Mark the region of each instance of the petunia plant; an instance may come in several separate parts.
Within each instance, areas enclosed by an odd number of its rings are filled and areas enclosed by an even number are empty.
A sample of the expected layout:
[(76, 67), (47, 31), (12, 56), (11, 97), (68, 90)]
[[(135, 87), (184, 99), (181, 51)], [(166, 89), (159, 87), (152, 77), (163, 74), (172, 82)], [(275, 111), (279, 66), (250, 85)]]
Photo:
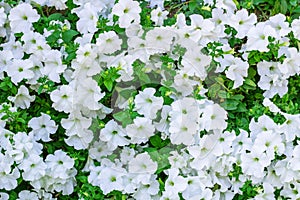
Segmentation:
[(299, 112), (300, 56), (300, 4), (294, 0), (269, 1), (261, 0), (115, 0), (90, 1), (86, 0), (8, 0), (0, 3), (0, 198), (5, 200), (48, 199), (155, 199), (159, 200), (196, 199), (218, 200), (223, 199), (300, 199), (300, 156), (300, 116)]

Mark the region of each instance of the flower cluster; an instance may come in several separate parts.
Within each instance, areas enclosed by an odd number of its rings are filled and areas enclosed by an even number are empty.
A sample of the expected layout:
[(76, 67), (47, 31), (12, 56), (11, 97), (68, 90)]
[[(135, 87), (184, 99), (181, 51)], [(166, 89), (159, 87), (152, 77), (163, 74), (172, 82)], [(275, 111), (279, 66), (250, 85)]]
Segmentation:
[[(289, 80), (300, 75), (300, 53), (295, 44), (300, 41), (300, 18), (289, 21), (284, 14), (277, 14), (264, 21), (258, 20), (256, 15), (244, 9), (238, 9), (233, 1), (202, 1), (203, 8), (209, 11), (210, 15), (192, 14), (187, 16), (182, 13), (172, 16), (165, 8), (163, 0), (138, 1), (134, 0), (104, 1), (95, 2), (84, 0), (69, 1), (63, 0), (31, 0), (12, 5), (0, 2), (0, 89), (8, 95), (0, 96), (0, 199), (9, 199), (22, 181), (28, 186), (17, 194), (17, 199), (54, 199), (79, 192), (86, 186), (98, 188), (105, 197), (117, 192), (122, 198), (145, 199), (238, 199), (239, 195), (251, 199), (300, 198), (299, 172), (300, 152), (300, 115), (283, 110), (273, 102), (278, 98), (282, 98), (289, 93)], [(232, 127), (232, 120), (237, 112), (248, 112), (242, 101), (245, 97), (239, 93), (248, 94), (249, 90), (259, 90), (263, 99), (261, 107), (265, 112), (251, 116), (246, 128)], [(73, 197), (79, 199), (97, 199), (84, 191)], [(58, 13), (45, 16), (49, 8), (55, 9)], [(62, 18), (64, 11), (68, 17)]]

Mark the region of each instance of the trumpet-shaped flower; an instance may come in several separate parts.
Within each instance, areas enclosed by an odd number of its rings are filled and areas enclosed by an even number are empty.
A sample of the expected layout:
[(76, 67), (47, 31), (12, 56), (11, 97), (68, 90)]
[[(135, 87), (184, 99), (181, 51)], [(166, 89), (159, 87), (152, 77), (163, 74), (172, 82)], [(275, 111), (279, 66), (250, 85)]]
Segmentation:
[(31, 119), (28, 123), (28, 126), (32, 128), (34, 130), (30, 131), (33, 133), (34, 137), (36, 140), (40, 140), (40, 139), (45, 142), (47, 142), (51, 140), (50, 138), (50, 134), (54, 134), (58, 128), (54, 121), (53, 121), (49, 115), (42, 113), (40, 117), (35, 117)]
[(40, 16), (38, 14), (36, 10), (28, 3), (21, 3), (23, 4), (19, 4), (10, 10), (10, 13), (8, 17), (9, 19), (11, 28), (13, 33), (22, 32), (26, 32), (30, 31), (32, 27), (32, 23), (38, 21)]
[(15, 97), (8, 97), (9, 100), (13, 102), (16, 107), (21, 107), (19, 108), (25, 109), (30, 107), (30, 103), (34, 101), (35, 100), (35, 96), (30, 96), (29, 91), (24, 85), (21, 85), (19, 89), (18, 88), (18, 92)]
[(127, 135), (131, 138), (131, 142), (133, 143), (137, 143), (138, 144), (147, 142), (149, 138), (153, 135), (154, 135), (155, 128), (150, 119), (145, 118), (141, 117), (138, 117), (134, 119), (134, 123), (129, 125), (127, 125), (126, 129)]
[(141, 11), (141, 9), (138, 2), (137, 1), (129, 0), (120, 0), (119, 2), (115, 4), (112, 10), (112, 14), (113, 14), (119, 17), (119, 20), (118, 20), (120, 28), (126, 28), (130, 26), (133, 22), (135, 24), (140, 22), (140, 18), (139, 14)]
[(139, 114), (143, 114), (146, 118), (153, 119), (155, 119), (157, 115), (157, 112), (162, 108), (163, 104), (163, 98), (161, 97), (155, 97), (154, 94), (157, 91), (153, 88), (147, 88), (142, 91), (141, 93), (141, 90), (137, 96), (136, 96), (134, 101), (135, 105), (135, 109)]

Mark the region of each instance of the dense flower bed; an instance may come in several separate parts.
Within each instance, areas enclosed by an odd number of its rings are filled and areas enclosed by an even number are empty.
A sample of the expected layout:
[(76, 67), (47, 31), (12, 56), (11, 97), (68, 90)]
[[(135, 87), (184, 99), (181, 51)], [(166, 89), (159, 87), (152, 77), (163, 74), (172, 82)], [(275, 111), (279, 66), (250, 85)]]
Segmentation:
[(299, 41), (300, 37), (300, 16), (287, 17), (283, 14), (276, 14), (264, 20), (240, 6), (237, 1), (221, 0), (187, 1), (147, 0), (143, 1), (125, 0), (112, 1), (108, 0), (95, 1), (81, 0), (29, 0), (0, 2), (0, 91), (0, 199), (120, 199), (186, 199), (191, 200), (208, 199), (300, 199), (300, 121), (298, 97), (300, 65)]

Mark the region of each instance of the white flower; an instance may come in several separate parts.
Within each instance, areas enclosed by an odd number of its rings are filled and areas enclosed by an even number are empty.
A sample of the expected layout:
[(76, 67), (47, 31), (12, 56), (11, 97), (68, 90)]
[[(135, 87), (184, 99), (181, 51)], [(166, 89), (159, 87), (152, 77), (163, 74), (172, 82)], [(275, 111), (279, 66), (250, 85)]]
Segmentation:
[(11, 65), (8, 67), (6, 69), (7, 75), (11, 77), (12, 82), (17, 85), (20, 82), (24, 79), (30, 79), (34, 77), (34, 73), (29, 69), (33, 68), (33, 64), (31, 60), (27, 59), (28, 60), (22, 60), (16, 59), (14, 60), (13, 60)]
[[(217, 0), (216, 3), (215, 7), (220, 8), (222, 8), (231, 13), (235, 11), (237, 9), (236, 7), (236, 3), (235, 5), (234, 1), (230, 0)], [(208, 0), (204, 0), (206, 1)]]
[(300, 160), (300, 145), (298, 145), (294, 148), (293, 152), (292, 157), (289, 162), (290, 163), (288, 163), (291, 169), (295, 171), (299, 171), (300, 169), (300, 164), (299, 166)]
[(263, 115), (259, 117), (257, 122), (256, 123), (253, 117), (251, 120), (249, 126), (250, 131), (250, 136), (252, 140), (255, 140), (257, 136), (263, 132), (270, 131), (270, 130), (276, 133), (279, 128), (277, 124), (275, 124), (275, 123), (270, 117), (266, 115)]
[(19, 172), (18, 168), (14, 168), (11, 173), (2, 173), (1, 171), (0, 176), (0, 189), (11, 190), (17, 187), (18, 185), (17, 180), (20, 176), (20, 172)]
[(23, 132), (19, 132), (13, 136), (13, 142), (14, 140), (13, 149), (7, 152), (11, 155), (14, 159), (16, 163), (19, 163), (25, 159), (30, 155), (36, 154), (34, 155), (40, 155), (42, 152), (43, 145), (35, 141), (32, 134), (27, 135), (27, 134)]
[(110, 32), (106, 32), (99, 34), (98, 38), (96, 40), (96, 44), (98, 47), (100, 53), (109, 54), (111, 54), (118, 50), (122, 49), (121, 48), (122, 41), (114, 31), (108, 31)]
[(195, 143), (194, 135), (198, 132), (199, 128), (198, 124), (192, 121), (188, 120), (188, 118), (184, 118), (182, 121), (176, 120), (171, 122), (170, 125), (169, 131), (170, 133), (170, 139), (172, 144), (180, 144), (191, 145)]
[(251, 29), (257, 21), (257, 18), (255, 14), (253, 13), (249, 15), (248, 16), (248, 11), (245, 9), (241, 9), (234, 14), (229, 17), (231, 18), (227, 20), (228, 24), (230, 25), (237, 30), (237, 34), (236, 37), (240, 38), (244, 38), (247, 34), (250, 28)]
[(115, 147), (106, 142), (100, 141), (95, 141), (89, 148), (89, 155), (91, 158), (96, 160), (100, 162), (103, 156), (111, 155), (115, 149)]
[(140, 18), (139, 14), (141, 11), (141, 7), (140, 9), (139, 4), (137, 1), (129, 0), (120, 0), (119, 2), (115, 4), (112, 10), (112, 14), (119, 16), (119, 20), (118, 20), (120, 28), (125, 28), (129, 27), (132, 23), (136, 23), (135, 24), (140, 22)]
[(249, 64), (246, 62), (245, 62), (238, 58), (234, 58), (233, 63), (229, 66), (228, 70), (225, 71), (226, 77), (234, 81), (233, 89), (234, 89), (242, 85), (244, 80), (244, 78), (248, 76), (248, 72)]
[(88, 2), (84, 4), (84, 5), (80, 11), (76, 13), (79, 18), (79, 19), (76, 23), (77, 30), (82, 33), (84, 34), (89, 33), (95, 33), (97, 30), (97, 23), (99, 16), (97, 13), (98, 10), (95, 9), (94, 5), (90, 5), (92, 4)]
[(4, 7), (1, 7), (0, 10), (0, 27), (2, 28), (6, 22), (7, 16), (5, 12), (5, 11)]
[(275, 157), (275, 151), (278, 155), (282, 155), (283, 154), (285, 150), (285, 146), (283, 143), (282, 136), (272, 131), (266, 131), (257, 135), (257, 137), (254, 143), (254, 144), (253, 148), (257, 148), (258, 150), (262, 152), (266, 152), (267, 156), (272, 159), (276, 158)]
[(67, 8), (66, 4), (64, 4), (68, 1), (66, 0), (49, 0), (48, 2), (47, 0), (47, 5), (49, 6), (53, 6), (58, 10), (63, 10)]
[(203, 115), (201, 118), (201, 125), (202, 129), (208, 130), (207, 131), (216, 129), (223, 130), (227, 127), (227, 121), (226, 123), (227, 116), (227, 112), (218, 104), (212, 104), (214, 105), (209, 105), (205, 107), (203, 114)]
[(284, 60), (282, 64), (280, 62), (278, 65), (279, 70), (288, 77), (293, 76), (300, 73), (300, 54), (298, 50), (296, 48), (292, 47), (293, 48), (288, 48), (286, 53), (285, 54), (286, 58)]
[(131, 161), (129, 161), (128, 165), (128, 169), (130, 173), (135, 173), (140, 174), (138, 173), (154, 174), (157, 169), (157, 163), (152, 160), (147, 152), (136, 155)]
[(141, 117), (138, 117), (134, 119), (133, 124), (127, 125), (126, 129), (127, 135), (131, 138), (131, 142), (133, 143), (137, 143), (138, 144), (147, 142), (149, 138), (153, 135), (154, 135), (155, 128), (150, 119), (145, 118)]
[(30, 103), (34, 101), (35, 100), (35, 96), (30, 96), (29, 91), (24, 85), (21, 85), (19, 89), (18, 88), (18, 92), (15, 97), (8, 97), (9, 100), (13, 102), (16, 107), (21, 107), (19, 108), (25, 109), (30, 107)]
[(35, 117), (31, 119), (28, 123), (28, 126), (32, 128), (34, 130), (30, 131), (33, 133), (34, 137), (36, 140), (40, 140), (40, 139), (45, 142), (47, 142), (51, 140), (49, 136), (51, 135), (49, 134), (54, 134), (56, 131), (58, 127), (52, 119), (51, 121), (51, 117), (49, 115), (42, 113), (40, 117)]
[(291, 26), (291, 30), (293, 31), (295, 38), (299, 39), (300, 41), (300, 19), (294, 19), (292, 22)]
[(157, 26), (162, 26), (164, 21), (167, 17), (167, 15), (170, 13), (167, 11), (161, 11), (163, 10), (159, 7), (157, 7), (157, 8), (151, 11), (151, 19), (155, 24)]
[(22, 190), (18, 195), (18, 199), (16, 200), (39, 200), (37, 193), (28, 191), (29, 190)]
[(148, 53), (150, 55), (158, 53), (164, 53), (170, 51), (171, 46), (174, 35), (174, 32), (169, 29), (162, 27), (155, 27), (155, 28), (147, 32), (145, 37), (146, 41), (146, 49)]
[(61, 82), (60, 81), (60, 79), (59, 75), (64, 72), (67, 67), (67, 66), (62, 64), (62, 55), (60, 51), (56, 50), (50, 50), (49, 52), (48, 50), (45, 56), (45, 62), (44, 60), (45, 66), (41, 69), (41, 73), (46, 76), (48, 76), (49, 79), (57, 83)]
[(163, 104), (163, 98), (154, 96), (154, 95), (156, 91), (154, 88), (147, 88), (142, 91), (140, 91), (138, 95), (137, 94), (134, 101), (135, 105), (135, 109), (138, 113), (143, 115), (147, 118), (151, 119), (155, 119), (157, 115), (157, 112), (162, 108)]
[(74, 90), (71, 86), (67, 85), (62, 85), (61, 87), (55, 90), (50, 93), (50, 98), (53, 103), (52, 105), (56, 110), (65, 112), (66, 113), (70, 113), (74, 108)]
[(165, 189), (166, 191), (177, 195), (179, 192), (183, 192), (187, 187), (188, 186), (187, 181), (187, 179), (179, 175), (179, 169), (174, 168), (172, 169), (165, 170), (168, 175), (168, 177), (165, 183)]
[(0, 193), (0, 200), (9, 200), (9, 195), (7, 193), (1, 192)]
[(109, 143), (116, 148), (116, 147), (120, 146), (124, 146), (128, 144), (130, 144), (129, 143), (128, 139), (125, 138), (126, 134), (124, 129), (120, 126), (113, 120), (108, 121), (103, 129), (101, 129), (99, 138), (103, 141)]
[(202, 80), (204, 80), (206, 78), (207, 74), (206, 68), (209, 66), (212, 60), (210, 56), (205, 55), (202, 53), (200, 48), (195, 48), (197, 49), (191, 49), (187, 51), (184, 55), (182, 59), (182, 64), (183, 66), (182, 71), (188, 75), (190, 76), (194, 76), (198, 77)]
[(246, 44), (247, 48), (248, 51), (255, 50), (265, 52), (270, 50), (267, 47), (269, 43), (268, 38), (269, 36), (274, 37), (276, 36), (276, 32), (274, 28), (269, 25), (265, 24), (267, 23), (259, 22), (261, 23), (257, 23), (256, 26), (251, 28), (247, 34), (247, 37), (248, 39)]
[(12, 31), (12, 32), (16, 33), (17, 32), (26, 32), (30, 31), (32, 27), (32, 23), (38, 21), (40, 16), (38, 14), (36, 10), (32, 8), (32, 6), (28, 3), (21, 3), (14, 7), (10, 10), (9, 19)]
[(46, 165), (43, 161), (43, 159), (39, 156), (34, 154), (32, 155), (31, 155), (26, 159), (21, 162), (18, 167), (23, 170), (22, 176), (24, 180), (28, 181), (32, 181), (40, 179), (41, 177), (45, 175), (47, 166)]
[(74, 160), (67, 155), (66, 153), (61, 150), (57, 150), (53, 153), (55, 154), (50, 154), (46, 156), (45, 162), (50, 170), (52, 170), (51, 173), (54, 179), (55, 178), (60, 178), (64, 179), (68, 178), (68, 173), (67, 175), (66, 171), (74, 167)]
[(298, 138), (300, 135), (300, 115), (298, 114), (293, 115), (285, 113), (282, 113), (282, 114), (286, 119), (286, 120), (281, 126), (280, 124), (280, 128), (284, 135), (287, 142), (291, 142), (295, 139), (296, 135)]
[(0, 51), (0, 79), (3, 79), (4, 77), (4, 73), (2, 72), (6, 71), (6, 67), (11, 65), (12, 61), (14, 57), (13, 53), (9, 50), (4, 50)]
[(257, 178), (262, 178), (265, 176), (264, 167), (265, 167), (269, 166), (271, 162), (271, 158), (268, 157), (266, 153), (262, 153), (259, 149), (252, 149), (250, 153), (243, 153), (241, 156), (241, 161), (242, 161), (241, 165), (243, 173), (249, 175), (249, 176), (253, 176)]
[(276, 31), (276, 38), (279, 39), (289, 34), (288, 33), (292, 30), (289, 28), (289, 24), (290, 23), (286, 22), (286, 16), (280, 13), (275, 15), (270, 17), (270, 18), (267, 22), (267, 24), (271, 25)]
[(101, 180), (99, 184), (101, 189), (105, 195), (114, 190), (117, 190), (122, 191), (125, 186), (123, 185), (123, 181), (122, 176), (124, 176), (126, 172), (123, 172), (126, 170), (120, 172), (119, 169), (117, 169), (105, 167), (102, 171), (101, 169), (100, 175), (97, 177), (100, 181)]
[(76, 100), (78, 104), (81, 104), (91, 110), (97, 110), (101, 108), (102, 106), (97, 102), (100, 100), (104, 97), (105, 93), (102, 93), (100, 88), (95, 80), (91, 78), (87, 78), (83, 80), (78, 82), (76, 96)]

